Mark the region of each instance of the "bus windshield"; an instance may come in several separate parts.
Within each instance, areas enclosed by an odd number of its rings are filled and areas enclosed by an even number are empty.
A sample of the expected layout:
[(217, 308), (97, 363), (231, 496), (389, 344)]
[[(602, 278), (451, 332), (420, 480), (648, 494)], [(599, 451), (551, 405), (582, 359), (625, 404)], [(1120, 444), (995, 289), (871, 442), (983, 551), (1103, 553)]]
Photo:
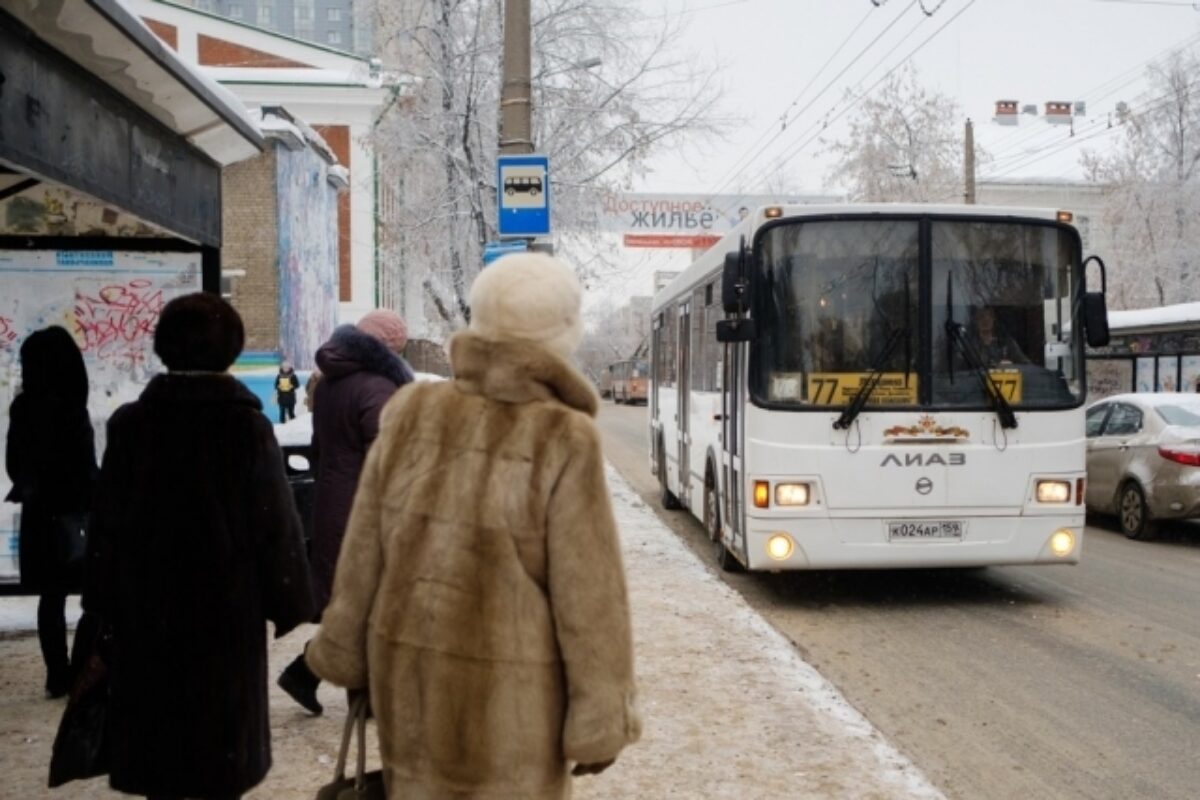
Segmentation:
[(751, 390), (757, 403), (785, 408), (844, 408), (871, 382), (863, 407), (995, 408), (998, 393), (1011, 408), (1069, 407), (1083, 400), (1076, 344), (1070, 336), (1074, 266), (1079, 263), (1078, 240), (1069, 229), (1051, 223), (874, 217), (870, 218), (787, 222), (764, 229), (759, 241), (753, 312), (759, 328), (751, 359)]

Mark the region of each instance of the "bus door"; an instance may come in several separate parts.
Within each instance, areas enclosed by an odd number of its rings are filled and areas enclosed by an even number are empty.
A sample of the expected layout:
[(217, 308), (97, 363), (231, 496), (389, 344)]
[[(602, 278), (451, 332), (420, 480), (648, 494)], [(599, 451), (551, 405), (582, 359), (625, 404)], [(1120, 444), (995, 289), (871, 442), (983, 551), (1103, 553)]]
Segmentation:
[(743, 466), (740, 442), (740, 433), (742, 417), (742, 363), (746, 346), (740, 343), (726, 343), (724, 349), (722, 384), (722, 431), (721, 436), (723, 484), (723, 522), (729, 531), (729, 547), (744, 552), (743, 537)]
[(691, 442), (689, 397), (690, 393), (690, 354), (691, 338), (690, 333), (691, 303), (684, 301), (679, 308), (678, 326), (677, 412), (679, 491), (678, 496), (685, 508), (691, 506), (691, 485), (690, 446)]

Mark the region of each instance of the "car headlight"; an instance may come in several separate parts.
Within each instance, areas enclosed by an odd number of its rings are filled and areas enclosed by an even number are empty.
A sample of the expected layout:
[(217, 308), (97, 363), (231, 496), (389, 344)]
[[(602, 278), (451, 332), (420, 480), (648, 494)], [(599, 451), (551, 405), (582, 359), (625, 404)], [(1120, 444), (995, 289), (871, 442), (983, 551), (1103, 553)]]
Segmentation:
[(1036, 486), (1036, 498), (1039, 503), (1066, 503), (1070, 501), (1071, 491), (1070, 481), (1056, 480), (1038, 480)]
[(781, 506), (803, 506), (808, 504), (810, 499), (810, 488), (808, 484), (802, 483), (781, 483), (775, 485), (775, 504)]

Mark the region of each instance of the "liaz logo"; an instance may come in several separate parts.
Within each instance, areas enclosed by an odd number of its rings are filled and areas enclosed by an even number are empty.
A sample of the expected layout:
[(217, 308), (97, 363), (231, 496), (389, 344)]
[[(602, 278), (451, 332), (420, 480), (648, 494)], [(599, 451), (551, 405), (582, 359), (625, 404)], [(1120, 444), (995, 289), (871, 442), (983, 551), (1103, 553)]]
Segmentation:
[(965, 453), (952, 453), (944, 455), (937, 453), (928, 454), (916, 453), (908, 453), (903, 455), (891, 454), (887, 455), (880, 464), (881, 467), (893, 466), (898, 467), (905, 467), (914, 466), (918, 467), (937, 466), (960, 466), (965, 465)]

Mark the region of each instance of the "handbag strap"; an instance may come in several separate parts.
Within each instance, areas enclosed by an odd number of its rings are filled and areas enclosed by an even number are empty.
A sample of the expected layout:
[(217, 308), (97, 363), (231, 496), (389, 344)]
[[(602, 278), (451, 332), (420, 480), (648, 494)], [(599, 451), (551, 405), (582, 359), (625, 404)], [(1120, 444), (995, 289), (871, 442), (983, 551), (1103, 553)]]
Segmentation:
[(340, 749), (336, 767), (335, 780), (344, 780), (346, 776), (346, 765), (352, 732), (357, 734), (357, 751), (355, 781), (355, 790), (360, 793), (364, 791), (366, 770), (366, 723), (369, 701), (365, 691), (353, 701), (347, 715)]
[(367, 693), (363, 692), (356, 700), (356, 706), (353, 710), (357, 731), (358, 749), (355, 782), (355, 788), (358, 793), (362, 794), (365, 790), (366, 758), (366, 721), (369, 702)]
[(346, 772), (346, 765), (351, 738), (355, 725), (357, 704), (352, 704), (347, 715), (345, 725), (335, 772), (335, 780), (344, 780)]

